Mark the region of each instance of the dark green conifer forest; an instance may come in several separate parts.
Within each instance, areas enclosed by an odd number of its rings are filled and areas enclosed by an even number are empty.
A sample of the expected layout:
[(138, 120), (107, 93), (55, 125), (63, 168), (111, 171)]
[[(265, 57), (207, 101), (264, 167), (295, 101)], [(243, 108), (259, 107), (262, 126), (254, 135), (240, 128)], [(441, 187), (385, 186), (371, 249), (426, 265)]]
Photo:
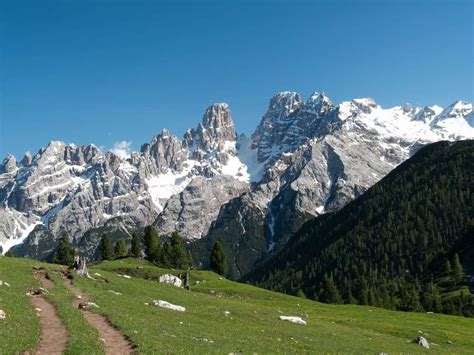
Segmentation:
[(268, 259), (244, 279), (263, 287), (333, 303), (355, 303), (408, 311), (428, 311), (469, 316), (474, 316), (474, 298), (469, 289), (473, 287), (470, 275), (474, 273), (474, 140), (454, 142), (439, 142), (423, 148), (410, 159), (399, 166), (363, 195), (336, 213), (323, 215), (308, 222), (294, 235), (280, 253)]

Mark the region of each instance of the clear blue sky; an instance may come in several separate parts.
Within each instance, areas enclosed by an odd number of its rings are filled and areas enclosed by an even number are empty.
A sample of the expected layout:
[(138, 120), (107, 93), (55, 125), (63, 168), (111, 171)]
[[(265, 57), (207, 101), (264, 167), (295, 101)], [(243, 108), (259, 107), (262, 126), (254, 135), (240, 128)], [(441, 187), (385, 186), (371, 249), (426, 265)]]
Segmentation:
[(353, 98), (370, 96), (383, 106), (394, 106), (408, 101), (417, 105), (437, 104), (445, 106), (458, 99), (473, 101), (473, 2), (469, 0), (381, 1), (240, 1), (236, 0), (204, 1), (178, 1), (46, 0), (40, 1), (2, 0), (0, 6), (1, 66), (0, 156), (10, 152), (20, 158), (27, 149), (34, 153), (52, 139), (80, 144), (92, 143), (109, 149), (117, 141), (132, 141), (135, 150), (165, 126), (180, 137), (187, 127), (195, 127), (201, 119), (204, 109), (213, 102), (229, 102), (239, 132), (251, 133), (267, 108), (269, 98), (276, 92), (284, 90), (298, 91), (306, 98), (313, 90), (323, 90), (336, 102)]

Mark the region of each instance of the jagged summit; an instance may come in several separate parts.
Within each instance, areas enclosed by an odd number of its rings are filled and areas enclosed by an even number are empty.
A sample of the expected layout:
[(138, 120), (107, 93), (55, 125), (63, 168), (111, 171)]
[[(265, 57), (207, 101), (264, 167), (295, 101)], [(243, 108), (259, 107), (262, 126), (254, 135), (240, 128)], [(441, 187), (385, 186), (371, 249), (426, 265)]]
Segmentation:
[(187, 129), (182, 139), (164, 129), (130, 156), (119, 156), (111, 151), (104, 153), (92, 144), (79, 147), (59, 141), (53, 141), (33, 155), (27, 152), (20, 163), (12, 155), (5, 158), (0, 166), (0, 242), (3, 251), (29, 238), (26, 245), (41, 247), (41, 235), (59, 237), (65, 230), (85, 252), (93, 249), (89, 241), (81, 240), (87, 231), (107, 225), (112, 225), (123, 232), (134, 226), (156, 223), (161, 233), (168, 234), (176, 228), (188, 240), (206, 238), (213, 223), (218, 221), (229, 201), (238, 199), (242, 205), (242, 217), (255, 206), (263, 219), (242, 229), (247, 237), (250, 229), (269, 227), (265, 238), (274, 242), (285, 225), (284, 210), (289, 209), (315, 215), (339, 208), (362, 192), (407, 158), (422, 145), (442, 139), (474, 138), (472, 104), (460, 100), (443, 110), (436, 106), (421, 108), (407, 104), (387, 109), (382, 108), (369, 98), (357, 99), (336, 104), (322, 91), (315, 91), (305, 101), (298, 92), (278, 92), (270, 99), (268, 108), (251, 137), (237, 136), (231, 111), (227, 103), (215, 103), (207, 108), (196, 128)]

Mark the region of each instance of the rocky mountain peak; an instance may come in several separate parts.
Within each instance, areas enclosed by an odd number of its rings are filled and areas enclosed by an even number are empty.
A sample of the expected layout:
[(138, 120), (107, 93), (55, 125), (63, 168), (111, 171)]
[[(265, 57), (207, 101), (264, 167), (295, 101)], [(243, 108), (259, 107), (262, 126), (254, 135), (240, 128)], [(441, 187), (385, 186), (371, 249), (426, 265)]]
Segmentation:
[(9, 173), (14, 172), (17, 168), (16, 164), (17, 164), (15, 156), (11, 155), (13, 154), (8, 154), (3, 161), (1, 167), (2, 173)]
[(304, 101), (301, 97), (299, 93), (286, 91), (284, 92), (280, 92), (276, 94), (272, 97), (270, 101), (268, 110), (265, 116), (270, 116), (277, 119), (283, 119), (287, 118), (295, 111), (300, 108), (304, 105)]
[(471, 113), (473, 108), (473, 104), (465, 101), (460, 100), (455, 102), (446, 108), (439, 116), (438, 120), (441, 120), (449, 118), (463, 118), (470, 114)]
[(318, 115), (322, 115), (331, 110), (334, 106), (330, 98), (326, 96), (324, 92), (313, 92), (309, 98), (302, 109), (306, 112), (314, 113)]
[(217, 103), (208, 107), (205, 112), (203, 116), (202, 123), (202, 127), (208, 132), (210, 137), (218, 140), (231, 141), (235, 141), (237, 137), (230, 109), (227, 103)]
[(26, 151), (24, 156), (22, 160), (21, 159), (21, 164), (25, 167), (27, 167), (31, 165), (33, 158), (33, 157), (30, 151)]

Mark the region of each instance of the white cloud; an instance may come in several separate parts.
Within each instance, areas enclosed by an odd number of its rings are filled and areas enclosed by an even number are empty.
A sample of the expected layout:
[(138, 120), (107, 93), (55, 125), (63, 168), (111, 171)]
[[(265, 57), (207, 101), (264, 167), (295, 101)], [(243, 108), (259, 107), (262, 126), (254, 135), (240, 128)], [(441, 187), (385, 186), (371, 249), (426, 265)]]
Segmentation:
[(132, 151), (131, 147), (132, 143), (131, 141), (122, 141), (114, 143), (113, 147), (109, 150), (118, 156), (123, 159), (125, 159), (129, 158)]

